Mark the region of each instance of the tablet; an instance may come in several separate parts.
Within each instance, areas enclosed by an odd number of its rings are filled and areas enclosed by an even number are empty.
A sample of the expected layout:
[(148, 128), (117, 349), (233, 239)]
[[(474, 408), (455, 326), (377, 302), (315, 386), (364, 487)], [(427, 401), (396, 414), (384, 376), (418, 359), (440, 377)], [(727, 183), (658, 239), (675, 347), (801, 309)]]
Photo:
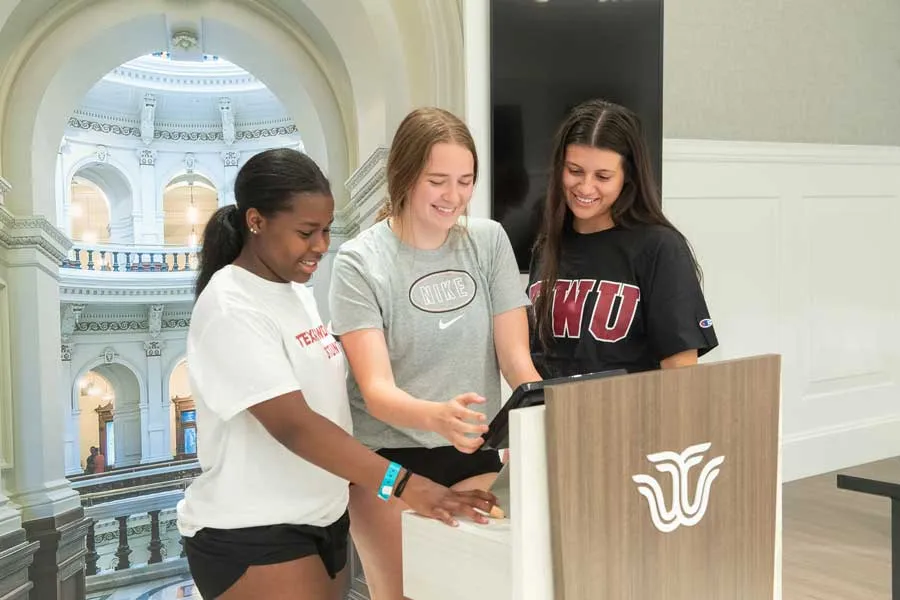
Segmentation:
[(544, 404), (544, 388), (548, 386), (603, 378), (628, 374), (624, 369), (619, 369), (545, 380), (522, 384), (513, 392), (509, 399), (490, 423), (488, 432), (484, 436), (485, 443), (482, 448), (504, 449), (509, 447), (508, 433), (509, 411)]

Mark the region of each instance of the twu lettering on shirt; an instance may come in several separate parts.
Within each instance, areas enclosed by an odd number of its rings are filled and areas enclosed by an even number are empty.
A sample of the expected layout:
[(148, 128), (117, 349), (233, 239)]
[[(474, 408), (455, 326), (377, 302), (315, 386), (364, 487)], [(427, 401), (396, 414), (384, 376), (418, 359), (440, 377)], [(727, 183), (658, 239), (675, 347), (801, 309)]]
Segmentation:
[(332, 358), (340, 354), (341, 350), (339, 345), (330, 334), (324, 324), (317, 327), (304, 331), (296, 335), (295, 337), (302, 347), (306, 347), (310, 345), (327, 339), (329, 343), (323, 343), (324, 349), (328, 358)]
[[(627, 337), (633, 322), (640, 299), (640, 289), (634, 285), (612, 281), (584, 279), (573, 280), (559, 279), (555, 285), (552, 308), (552, 330), (555, 338), (581, 338), (583, 318), (587, 307), (592, 311), (588, 330), (592, 337), (598, 341), (612, 343), (619, 341)], [(529, 287), (529, 296), (533, 303), (542, 290), (543, 282), (536, 282)], [(590, 297), (593, 301), (592, 307), (587, 305)]]

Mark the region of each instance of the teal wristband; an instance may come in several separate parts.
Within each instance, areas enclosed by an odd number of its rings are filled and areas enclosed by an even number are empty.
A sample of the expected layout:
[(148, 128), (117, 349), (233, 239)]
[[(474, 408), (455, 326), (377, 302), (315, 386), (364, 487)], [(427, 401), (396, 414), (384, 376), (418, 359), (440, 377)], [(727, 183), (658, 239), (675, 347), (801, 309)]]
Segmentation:
[(389, 501), (393, 493), (394, 486), (402, 466), (394, 462), (391, 462), (386, 471), (377, 495), (382, 501)]

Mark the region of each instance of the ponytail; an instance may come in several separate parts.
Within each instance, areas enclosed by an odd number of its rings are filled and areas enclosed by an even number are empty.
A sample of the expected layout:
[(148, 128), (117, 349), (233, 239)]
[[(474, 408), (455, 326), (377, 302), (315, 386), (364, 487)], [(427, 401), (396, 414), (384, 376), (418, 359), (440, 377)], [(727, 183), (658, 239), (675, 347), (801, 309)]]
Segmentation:
[(199, 255), (200, 267), (195, 286), (195, 297), (199, 297), (215, 273), (236, 259), (242, 250), (245, 226), (242, 222), (242, 214), (236, 205), (228, 205), (218, 209), (210, 218), (204, 230), (202, 246)]

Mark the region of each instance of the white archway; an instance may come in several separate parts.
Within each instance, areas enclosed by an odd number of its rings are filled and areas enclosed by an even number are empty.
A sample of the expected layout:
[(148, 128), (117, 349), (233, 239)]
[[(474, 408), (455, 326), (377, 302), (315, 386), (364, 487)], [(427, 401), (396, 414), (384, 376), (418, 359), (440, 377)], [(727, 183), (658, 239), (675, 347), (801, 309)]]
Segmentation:
[[(139, 3), (101, 2), (80, 2), (85, 6), (77, 12), (57, 10), (58, 27), (54, 33), (39, 40), (12, 85), (3, 125), (2, 165), (4, 177), (14, 182), (14, 191), (8, 195), (8, 203), (16, 214), (42, 214), (52, 220), (57, 218), (52, 203), (55, 181), (44, 174), (53, 172), (59, 141), (63, 137), (66, 120), (92, 85), (109, 71), (135, 57), (151, 53), (165, 46), (167, 38), (166, 14), (172, 12), (172, 4), (159, 0)], [(292, 38), (277, 24), (262, 18), (248, 7), (228, 4), (203, 19), (205, 45), (210, 52), (221, 54), (250, 70), (282, 100), (301, 132), (308, 152), (340, 181), (345, 179), (349, 169), (347, 135), (337, 98), (331, 91), (321, 70), (298, 41)], [(33, 149), (32, 154), (14, 151), (25, 143)], [(293, 81), (284, 74), (294, 74)]]
[[(101, 163), (89, 157), (77, 162), (66, 177), (66, 182), (70, 182), (75, 177), (80, 177), (94, 184), (105, 196), (109, 205), (110, 215), (110, 243), (130, 243), (134, 241), (133, 216), (135, 211), (134, 202), (134, 185), (123, 166), (110, 161)], [(64, 205), (61, 209), (64, 227), (59, 227), (71, 235), (69, 215), (71, 204), (71, 189), (68, 185), (64, 192)]]
[(72, 383), (72, 394), (73, 418), (82, 419), (79, 413), (80, 383), (87, 373), (92, 371), (100, 375), (108, 381), (114, 390), (115, 406), (113, 424), (115, 435), (115, 466), (120, 467), (135, 465), (141, 462), (144, 439), (143, 412), (142, 407), (146, 406), (146, 385), (141, 376), (140, 371), (119, 356), (112, 362), (107, 362), (102, 358), (93, 360), (80, 370)]
[[(463, 75), (461, 65), (461, 25), (456, 2), (432, 0), (398, 4), (389, 0), (246, 0), (240, 3), (211, 0), (204, 3), (199, 17), (197, 7), (156, 0), (127, 4), (113, 0), (73, 0), (53, 5), (40, 20), (28, 16), (34, 23), (27, 35), (11, 25), (18, 13), (31, 13), (20, 0), (0, 32), (12, 44), (20, 43), (0, 81), (0, 131), (4, 131), (0, 152), (0, 173), (14, 185), (6, 200), (14, 214), (43, 214), (53, 222), (59, 217), (53, 204), (55, 179), (49, 178), (67, 118), (90, 87), (108, 71), (132, 58), (166, 47), (169, 22), (186, 21), (202, 25), (204, 51), (226, 57), (254, 74), (280, 98), (300, 131), (307, 152), (322, 166), (332, 180), (339, 207), (347, 200), (343, 184), (352, 170), (377, 147), (387, 144), (397, 123), (413, 105), (438, 104), (462, 114)], [(24, 146), (34, 149), (30, 155), (20, 151)]]

